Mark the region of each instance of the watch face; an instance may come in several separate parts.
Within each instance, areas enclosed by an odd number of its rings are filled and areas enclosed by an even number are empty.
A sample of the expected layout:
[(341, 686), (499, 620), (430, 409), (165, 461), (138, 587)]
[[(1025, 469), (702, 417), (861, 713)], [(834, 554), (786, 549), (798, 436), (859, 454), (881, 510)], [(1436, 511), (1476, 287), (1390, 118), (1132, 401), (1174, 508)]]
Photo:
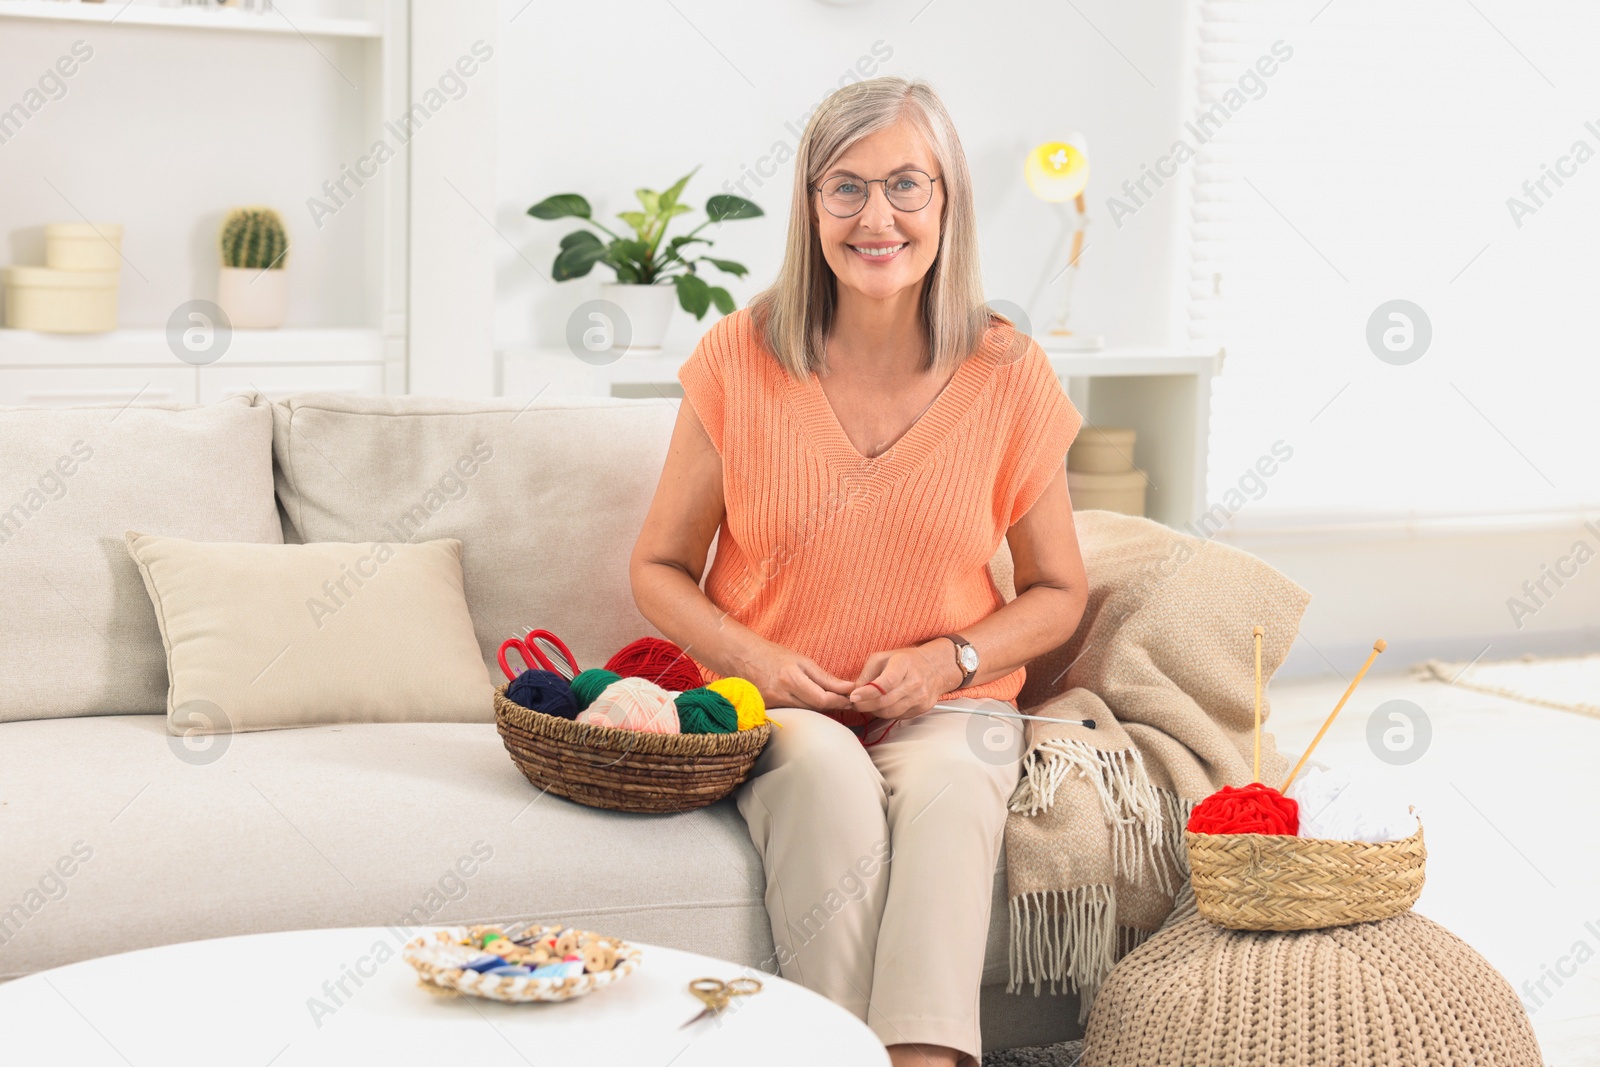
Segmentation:
[(960, 654), (960, 662), (964, 669), (970, 671), (975, 669), (978, 665), (978, 654), (976, 649), (969, 645), (961, 647)]

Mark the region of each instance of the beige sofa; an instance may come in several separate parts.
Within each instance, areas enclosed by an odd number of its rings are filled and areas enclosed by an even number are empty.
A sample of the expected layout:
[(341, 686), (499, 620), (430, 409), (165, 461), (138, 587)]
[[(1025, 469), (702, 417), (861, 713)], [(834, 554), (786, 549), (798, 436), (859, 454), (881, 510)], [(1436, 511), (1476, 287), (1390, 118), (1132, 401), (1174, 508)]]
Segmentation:
[[(487, 664), (502, 638), (537, 625), (562, 635), (583, 666), (596, 666), (629, 640), (654, 631), (634, 609), (625, 564), (656, 483), (678, 402), (659, 398), (473, 402), (308, 394), (273, 403), (252, 394), (207, 407), (0, 413), (0, 508), (20, 499), (23, 523), (0, 524), (0, 578), (27, 609), (8, 605), (1, 635), (0, 712), (0, 979), (86, 958), (187, 939), (313, 927), (388, 925), (396, 943), (433, 924), (543, 918), (775, 970), (774, 946), (763, 904), (763, 871), (732, 798), (692, 812), (657, 817), (599, 811), (536, 791), (509, 762), (486, 706), (482, 724), (352, 724), (181, 738), (168, 733), (159, 631), (131, 562), (117, 553), (124, 528), (211, 540), (359, 541), (461, 538), (468, 605)], [(996, 869), (981, 1009), (986, 1046), (998, 1049), (1077, 1035), (1075, 996), (1007, 994), (1005, 870)], [(93, 455), (33, 510), (33, 481), (80, 439)]]

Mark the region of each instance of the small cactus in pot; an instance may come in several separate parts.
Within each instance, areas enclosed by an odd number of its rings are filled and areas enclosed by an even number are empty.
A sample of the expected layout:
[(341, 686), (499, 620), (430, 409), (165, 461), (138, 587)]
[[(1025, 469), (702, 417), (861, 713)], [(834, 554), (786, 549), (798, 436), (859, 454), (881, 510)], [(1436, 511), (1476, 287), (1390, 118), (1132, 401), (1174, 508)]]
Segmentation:
[(270, 207), (241, 207), (229, 212), (218, 235), (222, 265), (219, 276), (218, 303), (234, 328), (275, 328), (283, 323), (287, 310), (287, 272), (285, 268), (289, 244), (282, 217)]
[(229, 213), (223, 225), (220, 238), (223, 264), (227, 267), (260, 270), (283, 268), (288, 246), (287, 237), (281, 217), (271, 207), (246, 207), (235, 209)]

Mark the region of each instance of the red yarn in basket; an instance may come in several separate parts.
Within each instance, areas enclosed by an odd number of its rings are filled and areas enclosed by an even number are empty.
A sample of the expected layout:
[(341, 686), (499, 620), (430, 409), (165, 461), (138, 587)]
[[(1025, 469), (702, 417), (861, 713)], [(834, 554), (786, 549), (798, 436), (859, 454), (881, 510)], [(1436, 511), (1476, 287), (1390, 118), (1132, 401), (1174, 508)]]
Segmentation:
[(1240, 787), (1225, 786), (1196, 805), (1187, 824), (1187, 829), (1192, 832), (1214, 834), (1244, 834), (1251, 833), (1295, 836), (1298, 832), (1298, 802), (1284, 796), (1275, 788), (1256, 782)]
[(699, 668), (677, 645), (663, 639), (647, 636), (638, 639), (623, 647), (605, 664), (605, 668), (625, 678), (634, 677), (644, 678), (669, 691), (684, 692), (701, 687), (703, 683)]

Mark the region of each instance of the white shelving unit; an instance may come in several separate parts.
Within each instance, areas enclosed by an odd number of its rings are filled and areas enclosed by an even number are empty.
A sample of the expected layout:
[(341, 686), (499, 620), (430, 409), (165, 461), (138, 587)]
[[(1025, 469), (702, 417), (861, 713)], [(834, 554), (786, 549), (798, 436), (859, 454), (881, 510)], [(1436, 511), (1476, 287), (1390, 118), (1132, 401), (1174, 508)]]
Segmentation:
[(214, 362), (198, 367), (175, 358), (162, 329), (131, 329), (81, 336), (44, 334), (0, 329), (0, 406), (58, 406), (88, 403), (207, 403), (237, 391), (256, 390), (272, 398), (303, 391), (368, 393), (384, 391), (385, 339), (377, 329), (301, 329), (234, 331), (224, 354)]
[[(1128, 347), (1086, 352), (1047, 352), (1066, 392), (1089, 424), (1132, 428), (1137, 432), (1135, 464), (1148, 475), (1146, 515), (1168, 525), (1181, 526), (1198, 518), (1205, 510), (1206, 464), (1212, 379), (1221, 371), (1224, 352), (1199, 352), (1157, 347)], [(682, 397), (675, 372), (691, 351), (669, 350), (657, 355), (624, 356), (606, 365), (590, 365), (562, 347), (507, 348), (497, 354), (497, 392), (504, 396), (561, 395), (609, 396), (613, 395)]]
[(124, 0), (110, 0), (104, 3), (67, 2), (59, 0), (0, 0), (0, 18), (20, 18), (93, 23), (199, 29), (347, 37), (382, 38), (384, 29), (379, 22), (365, 19), (320, 17), (291, 19), (281, 8), (259, 13), (229, 8), (166, 7)]
[[(103, 334), (69, 335), (0, 329), (0, 405), (54, 405), (98, 401), (207, 402), (235, 390), (256, 389), (273, 396), (299, 391), (402, 392), (407, 389), (410, 343), (410, 143), (393, 145), (397, 157), (366, 179), (332, 228), (307, 215), (308, 196), (326, 197), (319, 184), (342, 176), (413, 102), (409, 0), (281, 0), (268, 12), (166, 6), (146, 0), (0, 0), (0, 63), (25, 70), (50, 68), (79, 37), (93, 49), (62, 97), (6, 130), (7, 196), (0, 206), (0, 235), (11, 236), (9, 264), (43, 263), (27, 243), (43, 224), (86, 217), (125, 224), (120, 302), (122, 328)], [(269, 202), (284, 215), (290, 235), (291, 293), (290, 328), (234, 331), (228, 350), (213, 364), (197, 367), (180, 360), (168, 344), (164, 322), (187, 299), (215, 299), (214, 229), (228, 205)], [(106, 141), (125, 146), (134, 127), (142, 157), (123, 170), (107, 157)], [(189, 104), (172, 91), (179, 83), (218, 87)]]

